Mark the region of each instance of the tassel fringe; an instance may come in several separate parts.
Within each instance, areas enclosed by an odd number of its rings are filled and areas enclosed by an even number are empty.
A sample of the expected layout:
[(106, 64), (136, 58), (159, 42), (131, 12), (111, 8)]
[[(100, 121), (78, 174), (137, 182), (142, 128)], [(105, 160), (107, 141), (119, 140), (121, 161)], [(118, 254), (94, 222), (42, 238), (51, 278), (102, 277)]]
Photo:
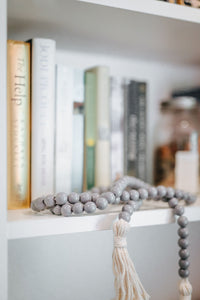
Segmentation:
[(179, 290), (180, 298), (178, 299), (183, 300), (191, 300), (192, 292), (192, 287), (187, 277), (186, 279), (182, 279), (179, 286)]
[(127, 248), (126, 236), (130, 226), (126, 221), (120, 219), (114, 223), (113, 229), (114, 235), (114, 240), (113, 263), (113, 271), (115, 278), (115, 283), (114, 281), (115, 286), (116, 296), (115, 300), (148, 300), (151, 298), (144, 289), (141, 283), (129, 254)]

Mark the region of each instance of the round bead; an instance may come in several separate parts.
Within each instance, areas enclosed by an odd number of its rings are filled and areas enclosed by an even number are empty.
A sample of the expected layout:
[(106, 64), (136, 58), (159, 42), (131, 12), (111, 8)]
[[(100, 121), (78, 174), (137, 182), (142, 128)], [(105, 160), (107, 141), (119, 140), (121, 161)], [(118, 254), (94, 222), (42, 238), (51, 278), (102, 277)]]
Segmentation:
[(157, 197), (160, 199), (166, 196), (166, 188), (165, 187), (160, 185), (160, 186), (157, 187), (157, 193), (158, 193)]
[(64, 204), (61, 208), (61, 213), (64, 217), (68, 217), (71, 216), (72, 212), (71, 205), (67, 204)]
[(187, 269), (179, 269), (179, 276), (182, 278), (187, 278), (189, 275), (189, 270)]
[(83, 204), (80, 202), (78, 202), (73, 205), (73, 210), (74, 214), (81, 214), (83, 211)]
[(186, 259), (184, 260), (180, 259), (179, 261), (179, 265), (181, 269), (188, 269), (190, 264), (189, 262), (190, 261)]
[(138, 190), (139, 194), (139, 198), (143, 200), (148, 198), (148, 191), (146, 189), (142, 188), (141, 188)]
[(182, 227), (186, 227), (188, 225), (188, 221), (187, 217), (183, 216), (180, 216), (178, 219), (178, 224)]
[(116, 185), (111, 188), (111, 192), (115, 194), (114, 195), (117, 197), (120, 197), (122, 193), (122, 190), (118, 187), (120, 186)]
[(188, 200), (189, 194), (190, 193), (184, 192), (183, 191), (183, 195), (182, 199), (186, 201)]
[(184, 249), (188, 248), (189, 244), (189, 243), (187, 239), (179, 239), (178, 241), (178, 245), (183, 249)]
[(91, 190), (92, 193), (100, 193), (100, 189), (96, 187), (93, 187)]
[(175, 190), (175, 197), (180, 200), (181, 199), (183, 198), (183, 192), (180, 190)]
[(184, 207), (179, 205), (177, 205), (174, 209), (174, 214), (180, 216), (182, 216), (184, 213)]
[(67, 194), (63, 192), (58, 192), (60, 193), (56, 194), (55, 198), (56, 204), (60, 205), (64, 205), (67, 201)]
[(47, 195), (44, 199), (44, 203), (46, 206), (46, 208), (52, 208), (55, 204), (54, 195)]
[(187, 199), (186, 202), (187, 204), (191, 204), (195, 202), (196, 200), (196, 196), (191, 194), (189, 194)]
[(169, 200), (168, 204), (170, 208), (174, 208), (178, 205), (178, 201), (177, 198), (173, 198)]
[(99, 197), (96, 202), (97, 208), (101, 210), (103, 210), (107, 207), (108, 203), (107, 199), (103, 198), (104, 197)]
[(40, 197), (36, 199), (31, 203), (31, 208), (35, 211), (39, 212), (44, 210), (46, 208), (44, 202), (43, 203), (44, 198), (42, 197)]
[(120, 197), (116, 197), (115, 200), (116, 201), (113, 203), (118, 204), (120, 203)]
[(189, 253), (188, 249), (183, 249), (179, 250), (179, 256), (183, 259), (187, 259), (189, 257)]
[(89, 201), (91, 201), (91, 197), (90, 193), (86, 192), (82, 193), (80, 195), (80, 201), (84, 204)]
[(130, 196), (128, 192), (127, 191), (123, 191), (121, 198), (122, 201), (127, 202), (130, 200)]
[(127, 204), (132, 206), (134, 211), (137, 211), (139, 209), (140, 205), (140, 202), (142, 201), (137, 201), (137, 202), (130, 200), (127, 202)]
[(93, 202), (90, 201), (88, 202), (84, 205), (84, 208), (85, 212), (90, 213), (94, 213), (96, 209), (96, 204)]
[(77, 193), (73, 192), (69, 194), (69, 202), (73, 204), (78, 202), (79, 200), (79, 194)]
[(166, 188), (166, 196), (165, 197), (169, 199), (170, 198), (174, 197), (175, 193), (174, 189), (170, 187)]
[(100, 193), (92, 193), (91, 195), (93, 203), (94, 202), (96, 202), (97, 198), (98, 200), (99, 194)]
[(104, 193), (107, 192), (108, 188), (104, 186), (100, 186), (102, 187), (99, 187), (100, 191), (100, 193)]
[(127, 204), (123, 206), (122, 211), (125, 211), (128, 212), (131, 216), (134, 210), (133, 206), (132, 206), (128, 204)]
[(189, 235), (189, 231), (187, 227), (183, 228), (179, 228), (178, 230), (178, 234), (181, 238), (185, 238)]
[(122, 219), (126, 221), (127, 222), (129, 222), (131, 218), (130, 214), (126, 211), (122, 211), (121, 213), (120, 211), (119, 218), (120, 219)]
[(51, 212), (56, 215), (61, 215), (61, 206), (57, 205), (51, 209)]
[(148, 188), (148, 198), (151, 199), (155, 199), (157, 196), (157, 189), (155, 187), (152, 187)]
[(130, 199), (134, 201), (138, 201), (139, 199), (139, 192), (136, 190), (132, 190), (128, 193), (130, 194)]
[(106, 192), (102, 194), (101, 193), (101, 197), (105, 198), (106, 200), (107, 198), (108, 203), (114, 203), (115, 201), (115, 197), (113, 193), (111, 192)]

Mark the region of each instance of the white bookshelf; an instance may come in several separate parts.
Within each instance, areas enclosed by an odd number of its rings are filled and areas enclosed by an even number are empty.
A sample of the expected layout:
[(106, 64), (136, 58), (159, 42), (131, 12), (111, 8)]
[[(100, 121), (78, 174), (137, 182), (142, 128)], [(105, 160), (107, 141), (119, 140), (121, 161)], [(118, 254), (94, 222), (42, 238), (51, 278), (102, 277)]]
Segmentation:
[[(109, 230), (117, 214), (119, 207), (112, 208), (110, 212), (88, 216), (67, 218), (57, 217), (47, 214), (36, 215), (29, 210), (9, 211), (7, 220), (6, 204), (6, 54), (7, 25), (8, 27), (8, 38), (25, 40), (35, 36), (55, 38), (57, 44), (57, 62), (71, 65), (77, 67), (86, 68), (96, 64), (105, 64), (109, 66), (112, 75), (120, 75), (148, 81), (148, 143), (149, 151), (148, 158), (149, 164), (148, 173), (150, 178), (152, 167), (153, 142), (154, 128), (158, 112), (157, 104), (161, 97), (167, 97), (173, 88), (200, 84), (200, 10), (153, 0), (63, 0), (51, 1), (1, 0), (0, 5), (0, 123), (0, 189), (1, 193), (0, 214), (0, 300), (7, 300), (7, 241), (16, 239), (38, 237), (81, 232)], [(143, 210), (135, 213), (131, 222), (131, 227), (139, 227), (174, 223), (175, 220), (170, 209), (163, 207), (150, 207), (146, 205)], [(186, 207), (186, 214), (191, 222), (200, 221), (200, 204), (198, 201), (194, 206)], [(8, 18), (6, 11), (6, 5), (8, 5)]]

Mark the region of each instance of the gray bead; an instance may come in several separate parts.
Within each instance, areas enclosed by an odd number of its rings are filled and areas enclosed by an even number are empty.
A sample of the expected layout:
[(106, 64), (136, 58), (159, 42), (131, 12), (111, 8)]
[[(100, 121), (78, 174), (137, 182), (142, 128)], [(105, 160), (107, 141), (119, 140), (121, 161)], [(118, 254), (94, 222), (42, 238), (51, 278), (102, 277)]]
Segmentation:
[(43, 203), (44, 198), (42, 197), (40, 197), (36, 199), (32, 202), (31, 207), (33, 210), (39, 212), (45, 210), (46, 207), (45, 206), (44, 201)]
[(79, 194), (77, 193), (73, 192), (69, 194), (69, 202), (73, 204), (78, 202), (79, 200)]
[(187, 269), (179, 269), (179, 275), (181, 278), (185, 278), (189, 277), (189, 270)]
[(63, 192), (58, 192), (60, 193), (56, 194), (55, 198), (56, 204), (60, 205), (64, 205), (67, 201), (67, 194)]
[(99, 187), (100, 191), (100, 193), (104, 193), (108, 191), (108, 188), (104, 186), (100, 186), (102, 187)]
[(188, 269), (190, 264), (189, 262), (190, 261), (186, 259), (184, 260), (180, 259), (179, 261), (179, 265), (181, 269)]
[(132, 206), (134, 211), (137, 211), (139, 209), (140, 205), (140, 201), (134, 202), (136, 201), (130, 200), (127, 202), (127, 204)]
[(84, 205), (84, 208), (85, 212), (90, 213), (94, 213), (96, 209), (96, 204), (93, 202), (90, 201), (88, 202)]
[(54, 195), (47, 195), (44, 199), (44, 203), (46, 206), (46, 208), (52, 208), (55, 204), (55, 202), (54, 197), (55, 199)]
[(185, 200), (187, 204), (191, 204), (195, 202), (196, 200), (196, 196), (191, 194), (189, 194), (187, 200)]
[(127, 212), (131, 215), (132, 215), (134, 210), (133, 206), (132, 206), (128, 204), (127, 204), (123, 206), (122, 211), (126, 211)]
[(78, 202), (73, 205), (73, 210), (74, 214), (81, 214), (83, 211), (83, 204), (80, 202)]
[(89, 201), (91, 201), (91, 197), (90, 193), (86, 192), (82, 193), (80, 195), (80, 201), (84, 204)]
[(183, 249), (184, 249), (188, 248), (189, 244), (189, 243), (187, 239), (179, 239), (178, 241), (178, 245)]
[(138, 201), (139, 199), (139, 192), (136, 190), (132, 190), (128, 193), (130, 194), (130, 199), (134, 201)]
[(99, 197), (96, 202), (97, 208), (101, 210), (103, 210), (107, 207), (108, 203), (107, 199), (103, 198), (104, 197)]
[(111, 192), (117, 197), (120, 197), (122, 193), (122, 191), (118, 185), (116, 185), (111, 188)]
[(179, 255), (181, 258), (182, 259), (187, 259), (189, 257), (189, 253), (188, 249), (180, 249), (179, 251)]
[(130, 200), (130, 196), (128, 192), (127, 191), (123, 191), (121, 198), (122, 201), (126, 202)]
[(100, 189), (96, 187), (93, 187), (91, 190), (92, 193), (100, 193)]
[(72, 206), (68, 204), (64, 204), (61, 208), (61, 213), (64, 217), (68, 217), (71, 216), (72, 212)]
[(148, 199), (155, 199), (157, 196), (157, 189), (155, 187), (151, 187), (149, 188), (148, 189)]
[(160, 199), (166, 196), (166, 188), (165, 187), (160, 185), (160, 186), (157, 187), (157, 191), (158, 193), (157, 197)]
[(139, 198), (143, 200), (144, 200), (148, 198), (148, 191), (146, 189), (142, 188), (141, 188), (138, 190), (139, 194)]
[(189, 194), (188, 192), (183, 192), (183, 196), (182, 199), (186, 201), (188, 200)]
[(118, 204), (120, 203), (120, 197), (116, 197), (115, 200), (116, 201), (113, 203)]
[(57, 205), (51, 209), (51, 212), (56, 215), (61, 215), (61, 206)]
[(180, 190), (175, 190), (175, 197), (180, 200), (181, 199), (183, 198), (183, 192)]
[(168, 204), (170, 208), (175, 208), (178, 204), (178, 199), (177, 198), (173, 198), (169, 200)]
[(174, 197), (175, 193), (174, 189), (170, 187), (166, 188), (166, 196), (165, 197), (169, 199), (170, 198)]
[(115, 197), (113, 193), (111, 192), (106, 192), (102, 194), (101, 193), (101, 197), (105, 198), (106, 200), (107, 198), (108, 203), (112, 203), (111, 204), (115, 202)]
[(180, 216), (182, 216), (184, 213), (184, 207), (179, 205), (177, 205), (174, 209), (174, 214)]
[(186, 227), (188, 225), (188, 221), (187, 217), (183, 216), (180, 216), (178, 219), (178, 224), (182, 227)]
[(100, 195), (98, 194), (100, 193), (92, 193), (91, 195), (93, 203), (94, 202), (96, 202), (96, 201)]
[(126, 221), (127, 222), (129, 222), (131, 218), (130, 214), (126, 211), (122, 211), (121, 213), (120, 211), (119, 218), (120, 219), (122, 219)]
[(185, 238), (189, 235), (189, 231), (187, 227), (183, 228), (179, 228), (178, 230), (178, 234), (181, 238)]

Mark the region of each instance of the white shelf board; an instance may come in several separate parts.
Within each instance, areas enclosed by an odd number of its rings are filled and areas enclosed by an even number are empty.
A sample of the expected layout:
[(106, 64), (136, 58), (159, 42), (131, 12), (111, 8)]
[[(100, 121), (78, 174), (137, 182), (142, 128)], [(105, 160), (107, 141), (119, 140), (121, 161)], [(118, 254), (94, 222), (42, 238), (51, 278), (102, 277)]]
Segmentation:
[[(117, 218), (120, 209), (121, 211), (121, 206), (110, 206), (106, 213), (102, 212), (92, 215), (74, 216), (66, 218), (61, 216), (57, 216), (53, 215), (48, 212), (40, 213), (38, 214), (33, 212), (29, 209), (8, 211), (8, 239), (15, 239), (37, 237), (82, 232), (105, 230), (111, 230), (113, 221)], [(175, 222), (175, 218), (171, 209), (167, 208), (167, 204), (163, 203), (157, 203), (150, 201), (145, 203), (143, 209), (134, 213), (130, 223), (131, 227), (136, 227), (158, 225), (169, 224)], [(193, 205), (185, 207), (185, 215), (188, 217), (189, 221), (200, 221), (200, 200)]]
[(200, 24), (200, 10), (193, 8), (151, 0), (66, 0), (49, 1), (47, 0), (38, 1), (22, 0), (8, 0), (8, 37), (12, 39), (19, 39), (26, 40), (36, 36), (52, 38), (56, 40), (58, 49), (70, 50), (82, 52), (107, 54), (149, 60), (164, 61), (172, 63), (193, 64), (200, 64), (200, 40), (199, 36)]

